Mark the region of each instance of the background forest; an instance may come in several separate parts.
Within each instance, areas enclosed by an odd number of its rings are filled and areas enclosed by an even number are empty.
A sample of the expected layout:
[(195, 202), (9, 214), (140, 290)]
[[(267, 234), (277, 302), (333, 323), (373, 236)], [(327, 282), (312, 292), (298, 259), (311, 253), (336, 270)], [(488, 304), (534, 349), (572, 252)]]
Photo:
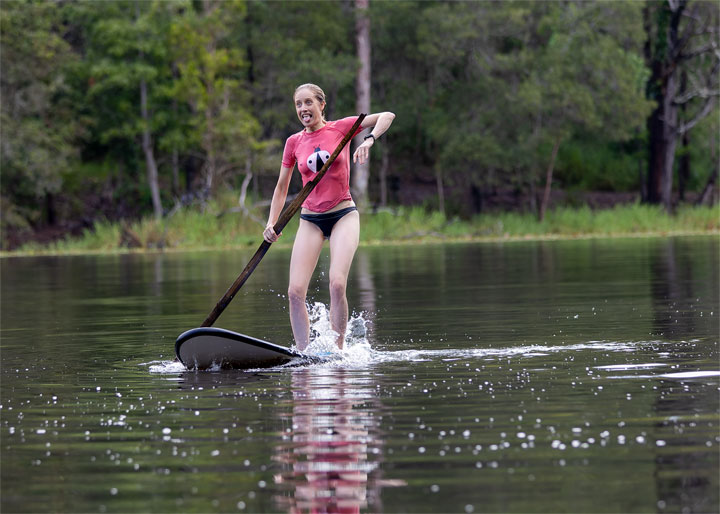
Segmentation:
[(202, 210), (210, 200), (231, 196), (235, 211), (257, 217), (275, 185), (284, 139), (300, 129), (291, 100), (296, 85), (311, 81), (323, 87), (328, 97), (327, 117), (333, 119), (367, 111), (391, 110), (397, 114), (393, 127), (374, 147), (368, 176), (356, 169), (353, 196), (368, 208), (416, 204), (462, 218), (482, 212), (510, 210), (533, 212), (540, 217), (557, 205), (604, 205), (638, 200), (672, 209), (679, 202), (711, 203), (717, 201), (719, 84), (718, 3), (693, 0), (587, 2), (583, 1), (436, 2), (432, 1), (239, 1), (235, 0), (33, 1), (4, 0), (0, 5), (2, 249), (11, 249), (27, 239), (76, 233), (102, 220), (136, 219), (148, 215), (158, 219), (189, 209)]

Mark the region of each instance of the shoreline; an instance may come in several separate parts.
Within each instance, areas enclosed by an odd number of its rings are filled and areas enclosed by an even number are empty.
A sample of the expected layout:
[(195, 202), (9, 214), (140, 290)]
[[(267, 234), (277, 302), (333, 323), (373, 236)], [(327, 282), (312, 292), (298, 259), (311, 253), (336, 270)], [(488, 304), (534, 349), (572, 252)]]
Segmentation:
[[(447, 236), (437, 233), (419, 234), (400, 238), (360, 240), (359, 247), (394, 246), (406, 246), (432, 244), (491, 244), (506, 243), (608, 239), (641, 239), (687, 237), (705, 237), (720, 236), (720, 229), (710, 229), (708, 230), (666, 230), (627, 232), (559, 234), (536, 234), (489, 236)], [(0, 259), (6, 259), (26, 257), (102, 256), (138, 254), (142, 255), (224, 251), (252, 250), (261, 244), (261, 238), (255, 243), (203, 246), (182, 246), (162, 248), (134, 248), (61, 250), (53, 249), (42, 249), (7, 251), (0, 251)], [(292, 239), (289, 243), (282, 242), (272, 243), (275, 248), (292, 249)]]

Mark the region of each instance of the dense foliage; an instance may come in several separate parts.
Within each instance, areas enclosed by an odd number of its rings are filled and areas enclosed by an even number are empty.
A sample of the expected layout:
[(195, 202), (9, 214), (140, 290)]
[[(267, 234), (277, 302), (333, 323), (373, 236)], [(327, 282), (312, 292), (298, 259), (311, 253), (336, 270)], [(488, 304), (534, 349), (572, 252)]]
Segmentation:
[[(0, 4), (2, 57), (2, 232), (50, 226), (78, 228), (103, 218), (114, 219), (154, 212), (158, 216), (193, 202), (203, 202), (230, 188), (261, 200), (274, 185), (284, 138), (300, 128), (290, 102), (295, 86), (309, 81), (322, 85), (328, 96), (329, 119), (355, 114), (355, 7), (353, 1), (244, 1), (238, 0), (66, 1), (60, 2), (5, 0)], [(403, 0), (370, 2), (373, 110), (391, 110), (398, 115), (392, 128), (373, 151), (370, 203), (380, 204), (380, 167), (389, 203), (420, 203), (469, 216), (486, 208), (499, 193), (510, 194), (521, 209), (540, 209), (546, 185), (572, 190), (641, 191), (647, 166), (646, 122), (656, 101), (647, 94), (650, 74), (643, 51), (659, 2), (440, 2)], [(691, 164), (683, 182), (685, 191), (701, 190), (717, 163), (717, 107), (694, 129), (682, 151)]]

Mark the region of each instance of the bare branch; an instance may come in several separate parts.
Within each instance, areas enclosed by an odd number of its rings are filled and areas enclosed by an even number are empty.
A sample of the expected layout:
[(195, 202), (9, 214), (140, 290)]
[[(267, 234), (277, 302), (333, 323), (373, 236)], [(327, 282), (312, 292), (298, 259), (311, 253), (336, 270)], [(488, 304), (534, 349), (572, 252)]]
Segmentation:
[(687, 52), (684, 52), (679, 55), (679, 58), (683, 60), (688, 60), (701, 55), (708, 53), (714, 52), (720, 59), (720, 55), (718, 52), (717, 46), (715, 42), (712, 42), (705, 45)]
[[(696, 2), (693, 6), (689, 15), (690, 21), (687, 23), (682, 31), (678, 28), (678, 38), (673, 53), (677, 58), (681, 58), (684, 49), (692, 37), (697, 34), (694, 29), (696, 21), (701, 21), (695, 15), (698, 10), (698, 5)], [(683, 8), (678, 14), (681, 18), (687, 14), (687, 10)], [(677, 9), (673, 9), (674, 12)]]
[(683, 95), (677, 97), (672, 101), (676, 105), (680, 105), (685, 104), (692, 100), (692, 99), (699, 98), (707, 99), (714, 96), (720, 96), (720, 90), (710, 90), (706, 88), (702, 88), (700, 89), (691, 91)]
[(675, 105), (681, 105), (686, 103), (693, 99), (698, 97), (707, 99), (711, 96), (717, 96), (720, 92), (716, 79), (718, 70), (720, 69), (720, 60), (717, 60), (710, 71), (702, 77), (690, 70), (686, 70), (686, 76), (691, 87), (685, 87), (683, 92), (679, 94), (672, 100)]
[(222, 165), (218, 165), (216, 173), (219, 177), (229, 172), (240, 168), (244, 164), (235, 162), (229, 162)]
[(697, 12), (697, 8), (695, 8), (690, 11), (686, 11), (682, 13), (682, 16), (693, 20), (696, 22), (700, 22), (704, 20), (699, 16)]
[(701, 111), (692, 119), (686, 123), (681, 124), (677, 131), (679, 135), (685, 134), (701, 121), (703, 119), (709, 115), (715, 105), (717, 96), (710, 96), (707, 100)]
[(242, 212), (246, 216), (260, 225), (265, 227), (265, 221), (260, 218), (251, 211), (245, 204), (248, 187), (253, 177), (253, 173), (249, 171), (246, 174), (241, 187), (241, 191), (238, 200), (238, 207), (233, 208), (228, 212)]

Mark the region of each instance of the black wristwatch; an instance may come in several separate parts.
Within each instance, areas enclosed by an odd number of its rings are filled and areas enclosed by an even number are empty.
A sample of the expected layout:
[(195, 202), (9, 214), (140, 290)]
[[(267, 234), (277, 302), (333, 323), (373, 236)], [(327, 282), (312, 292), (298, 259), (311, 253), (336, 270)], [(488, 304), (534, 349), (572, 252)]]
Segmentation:
[(375, 143), (376, 141), (376, 137), (371, 133), (364, 137), (364, 140), (366, 140), (370, 138), (372, 138)]

